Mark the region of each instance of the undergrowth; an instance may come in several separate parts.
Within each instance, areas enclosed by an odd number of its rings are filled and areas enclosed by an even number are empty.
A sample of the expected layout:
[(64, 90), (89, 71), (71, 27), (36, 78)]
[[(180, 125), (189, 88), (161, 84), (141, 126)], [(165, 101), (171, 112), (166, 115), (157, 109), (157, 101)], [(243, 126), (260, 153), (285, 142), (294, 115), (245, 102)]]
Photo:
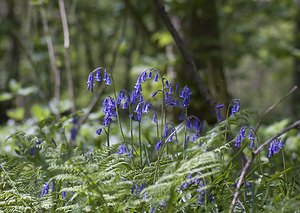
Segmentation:
[[(78, 113), (58, 119), (51, 117), (37, 123), (33, 132), (16, 131), (1, 144), (2, 147), (9, 146), (11, 151), (1, 153), (0, 184), (0, 211), (5, 212), (229, 212), (299, 212), (300, 207), (299, 154), (299, 121), (285, 128), (290, 120), (285, 120), (266, 127), (255, 128), (255, 117), (252, 111), (241, 109), (239, 99), (234, 99), (227, 108), (224, 104), (217, 104), (215, 108), (219, 123), (210, 127), (195, 116), (188, 113), (191, 92), (187, 86), (180, 88), (176, 83), (170, 82), (154, 69), (147, 69), (142, 72), (131, 92), (123, 90), (117, 92), (111, 75), (107, 69), (97, 68), (88, 77), (88, 90), (94, 91), (95, 81), (106, 85), (112, 89), (111, 95), (103, 99), (103, 114), (95, 120), (91, 120), (80, 129), (77, 121), (82, 113)], [(93, 135), (81, 133), (84, 128), (92, 131)]]

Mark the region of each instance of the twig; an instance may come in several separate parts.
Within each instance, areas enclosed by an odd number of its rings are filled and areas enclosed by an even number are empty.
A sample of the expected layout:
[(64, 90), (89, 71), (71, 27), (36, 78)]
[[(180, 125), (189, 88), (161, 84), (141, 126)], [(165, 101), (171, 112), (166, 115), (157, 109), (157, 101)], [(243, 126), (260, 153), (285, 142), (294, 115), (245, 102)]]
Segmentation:
[(239, 193), (240, 187), (241, 189), (242, 184), (250, 166), (258, 154), (262, 151), (264, 147), (268, 145), (275, 139), (279, 137), (283, 134), (291, 130), (296, 128), (300, 128), (300, 120), (298, 120), (275, 135), (267, 140), (254, 151), (252, 153), (252, 157), (249, 159), (247, 161), (243, 168), (237, 184), (235, 193), (234, 194), (230, 207), (229, 212), (232, 212), (235, 205), (237, 201)]
[(64, 38), (64, 48), (69, 48), (70, 44), (69, 35), (69, 31), (68, 26), (66, 13), (64, 4), (64, 0), (59, 0), (59, 8), (62, 22)]
[(74, 91), (73, 78), (71, 69), (70, 54), (69, 49), (70, 45), (69, 30), (68, 26), (67, 17), (65, 9), (64, 0), (59, 0), (59, 7), (62, 25), (63, 29), (65, 54), (64, 53), (65, 63), (65, 67), (66, 71), (67, 79), (68, 92), (70, 100), (71, 100), (72, 106), (71, 105), (72, 112), (75, 112), (75, 104)]
[(276, 102), (265, 111), (261, 116), (257, 123), (255, 129), (255, 131), (256, 133), (259, 128), (261, 124), (261, 123), (268, 114), (272, 112), (275, 108), (289, 96), (293, 93), (298, 89), (298, 86), (294, 86), (286, 95), (282, 97)]
[(180, 51), (183, 58), (188, 68), (193, 75), (200, 93), (201, 93), (204, 98), (209, 105), (210, 105), (213, 110), (215, 106), (215, 101), (209, 92), (203, 81), (199, 75), (198, 70), (194, 61), (184, 42), (175, 28), (170, 19), (169, 16), (165, 10), (165, 7), (161, 4), (160, 0), (154, 0), (154, 3), (158, 11), (158, 12), (162, 19), (165, 25), (171, 34), (176, 44), (176, 45)]
[(61, 82), (60, 77), (60, 72), (57, 67), (56, 65), (56, 61), (54, 48), (52, 40), (50, 35), (47, 18), (45, 10), (41, 7), (40, 10), (41, 15), (42, 23), (46, 37), (47, 44), (50, 61), (51, 69), (54, 75), (55, 88), (54, 89), (54, 97), (56, 101), (59, 101), (60, 99), (60, 86)]

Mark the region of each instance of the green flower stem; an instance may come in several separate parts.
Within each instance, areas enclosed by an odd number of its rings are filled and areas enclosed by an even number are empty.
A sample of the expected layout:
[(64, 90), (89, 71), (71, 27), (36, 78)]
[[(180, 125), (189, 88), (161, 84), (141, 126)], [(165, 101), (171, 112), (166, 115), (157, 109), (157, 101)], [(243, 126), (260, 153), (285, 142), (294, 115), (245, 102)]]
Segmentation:
[[(116, 104), (116, 109), (117, 119), (119, 127), (119, 129), (124, 143), (126, 141), (125, 138), (123, 131), (121, 122), (119, 114), (119, 108)], [(110, 76), (111, 78), (113, 91), (114, 95), (115, 101), (117, 101), (117, 97), (116, 92), (114, 80), (113, 76), (112, 75)]]
[(140, 157), (141, 169), (143, 166), (142, 151), (141, 134), (141, 122), (139, 122), (138, 128), (139, 140), (140, 153)]

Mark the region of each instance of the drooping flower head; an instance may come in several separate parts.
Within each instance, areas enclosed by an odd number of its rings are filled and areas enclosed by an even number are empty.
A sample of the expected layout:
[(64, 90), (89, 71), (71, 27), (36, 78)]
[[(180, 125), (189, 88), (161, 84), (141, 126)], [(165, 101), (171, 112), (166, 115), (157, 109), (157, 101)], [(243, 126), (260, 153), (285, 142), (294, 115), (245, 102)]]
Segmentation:
[(92, 91), (93, 93), (94, 83), (94, 77), (93, 72), (91, 72), (88, 77), (87, 86), (88, 91)]
[(240, 100), (238, 99), (233, 99), (230, 104), (231, 108), (231, 111), (230, 116), (232, 116), (238, 112), (240, 111)]
[(254, 144), (255, 140), (255, 136), (254, 129), (252, 128), (250, 128), (250, 132), (248, 136), (248, 138), (250, 141), (249, 147), (250, 149), (254, 149), (255, 143)]
[(163, 142), (159, 141), (155, 144), (154, 148), (156, 151), (160, 150), (162, 145), (162, 143)]
[(181, 108), (187, 107), (189, 105), (190, 99), (191, 94), (192, 94), (190, 89), (189, 89), (186, 85), (183, 90), (182, 89), (179, 95), (180, 98), (182, 99)]
[(223, 119), (221, 113), (221, 109), (223, 109), (225, 107), (224, 104), (217, 104), (215, 107), (215, 109), (217, 117), (218, 122), (221, 122)]
[(103, 123), (105, 127), (109, 127), (108, 126), (112, 121), (113, 116), (115, 118), (117, 117), (116, 108), (116, 104), (114, 99), (110, 97), (106, 97), (103, 102), (104, 107), (103, 111), (105, 115)]
[(235, 145), (236, 147), (240, 147), (241, 145), (241, 143), (245, 137), (245, 129), (246, 128), (242, 127), (241, 128), (236, 139)]
[(281, 138), (275, 138), (270, 144), (268, 149), (268, 153), (267, 157), (270, 158), (274, 155), (278, 153), (283, 147), (283, 144)]
[(120, 145), (119, 150), (118, 149), (117, 154), (126, 154), (127, 153), (127, 149), (125, 144), (121, 144), (123, 145)]

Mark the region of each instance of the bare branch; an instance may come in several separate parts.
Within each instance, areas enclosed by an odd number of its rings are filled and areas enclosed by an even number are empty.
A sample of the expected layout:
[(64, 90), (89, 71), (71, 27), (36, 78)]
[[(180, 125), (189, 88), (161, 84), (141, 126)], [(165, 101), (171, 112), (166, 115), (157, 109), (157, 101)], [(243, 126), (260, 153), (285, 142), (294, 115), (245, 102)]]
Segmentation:
[(238, 199), (239, 193), (239, 191), (243, 183), (245, 177), (247, 173), (250, 166), (258, 154), (268, 145), (275, 139), (279, 137), (283, 134), (291, 130), (296, 128), (300, 128), (300, 120), (298, 120), (275, 135), (267, 140), (252, 153), (252, 157), (249, 159), (247, 161), (243, 168), (238, 181), (236, 188), (230, 207), (229, 212), (232, 212), (235, 205)]
[(47, 18), (45, 10), (41, 7), (40, 10), (42, 21), (42, 23), (46, 37), (47, 44), (49, 57), (50, 58), (50, 62), (52, 73), (53, 71), (55, 85), (54, 92), (54, 97), (56, 101), (59, 101), (60, 99), (60, 86), (61, 82), (60, 76), (60, 72), (57, 67), (56, 65), (56, 61), (54, 47), (50, 34), (48, 24)]
[(286, 95), (282, 97), (276, 102), (265, 111), (258, 121), (255, 128), (255, 131), (256, 133), (259, 128), (261, 124), (261, 123), (266, 116), (270, 113), (282, 102), (293, 93), (298, 89), (298, 86), (294, 86)]

